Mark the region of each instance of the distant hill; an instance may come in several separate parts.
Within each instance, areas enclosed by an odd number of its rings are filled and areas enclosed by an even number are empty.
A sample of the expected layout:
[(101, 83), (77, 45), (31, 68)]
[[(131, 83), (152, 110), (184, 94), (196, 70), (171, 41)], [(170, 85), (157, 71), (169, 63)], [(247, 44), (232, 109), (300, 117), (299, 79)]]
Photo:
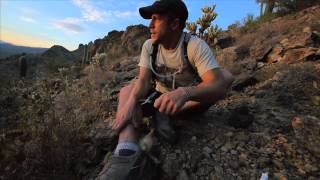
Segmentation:
[(8, 43), (4, 41), (0, 41), (0, 58), (5, 58), (15, 54), (23, 53), (24, 52), (30, 54), (38, 54), (42, 53), (47, 50), (49, 49), (47, 48), (37, 48), (24, 46), (20, 46), (14, 45), (10, 43)]
[(56, 60), (58, 60), (67, 63), (72, 63), (80, 59), (77, 55), (72, 52), (68, 51), (67, 49), (62, 46), (56, 45), (53, 46), (42, 53), (41, 57), (45, 59)]

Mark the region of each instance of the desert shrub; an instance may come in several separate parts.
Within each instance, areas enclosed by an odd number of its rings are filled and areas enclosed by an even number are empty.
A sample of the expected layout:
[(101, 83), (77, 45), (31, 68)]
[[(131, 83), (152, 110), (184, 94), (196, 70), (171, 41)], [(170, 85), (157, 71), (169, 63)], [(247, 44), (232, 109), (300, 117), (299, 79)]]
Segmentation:
[(256, 17), (252, 16), (254, 15), (249, 14), (245, 17), (242, 24), (238, 21), (228, 27), (228, 29), (230, 32), (231, 30), (233, 34), (237, 34), (240, 33), (240, 35), (256, 31), (262, 24), (278, 17), (280, 16), (277, 14), (268, 14), (268, 13), (262, 16)]
[(251, 32), (257, 29), (259, 25), (258, 21), (255, 19), (253, 15), (249, 14), (248, 14), (246, 18), (245, 18), (243, 22), (243, 26), (241, 27), (241, 31), (244, 33)]
[(12, 179), (21, 178), (34, 179), (47, 177), (61, 179), (66, 179), (75, 178), (86, 173), (81, 167), (89, 166), (93, 164), (97, 163), (98, 149), (93, 146), (88, 134), (94, 122), (103, 119), (107, 117), (111, 109), (109, 105), (109, 95), (107, 91), (103, 92), (93, 88), (90, 84), (85, 82), (80, 84), (75, 80), (68, 78), (66, 69), (60, 71), (60, 76), (53, 79), (45, 79), (39, 80), (30, 86), (30, 84), (22, 82), (9, 87), (5, 93), (7, 98), (1, 100), (2, 102), (9, 98), (14, 104), (19, 102), (19, 106), (15, 106), (16, 117), (12, 118), (16, 123), (15, 128), (2, 128), (0, 142), (1, 147), (0, 154), (1, 160), (0, 167), (1, 177)]
[(303, 9), (316, 5), (319, 5), (320, 3), (320, 1), (316, 0), (277, 0), (275, 5), (276, 11), (278, 14), (283, 15), (291, 13), (296, 12)]

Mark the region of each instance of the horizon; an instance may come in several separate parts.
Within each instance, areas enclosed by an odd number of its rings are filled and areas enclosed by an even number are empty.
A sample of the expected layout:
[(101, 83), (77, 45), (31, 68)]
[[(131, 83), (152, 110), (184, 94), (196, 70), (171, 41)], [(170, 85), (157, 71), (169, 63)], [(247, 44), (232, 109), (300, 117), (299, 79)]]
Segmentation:
[[(108, 32), (115, 30), (120, 31), (124, 31), (128, 26), (141, 24), (148, 26), (150, 20), (146, 20), (139, 16), (138, 8), (150, 5), (155, 1), (151, 0), (138, 1), (136, 0), (124, 0), (120, 1), (112, 0), (65, 0), (57, 1), (53, 0), (43, 1), (21, 0), (9, 1), (11, 0), (0, 0), (0, 28), (0, 40), (14, 45), (41, 48), (49, 48), (55, 45), (60, 45), (71, 51), (77, 49), (80, 44), (86, 44), (97, 39), (102, 38), (108, 34)], [(224, 30), (231, 24), (237, 21), (243, 22), (243, 20), (249, 13), (255, 16), (259, 16), (260, 10), (259, 5), (253, 0), (244, 0), (241, 2), (234, 0), (222, 1), (224, 0), (184, 0), (190, 13), (187, 22), (195, 22), (198, 18), (202, 16), (201, 7), (216, 5), (215, 11), (219, 15), (213, 23), (217, 25)]]

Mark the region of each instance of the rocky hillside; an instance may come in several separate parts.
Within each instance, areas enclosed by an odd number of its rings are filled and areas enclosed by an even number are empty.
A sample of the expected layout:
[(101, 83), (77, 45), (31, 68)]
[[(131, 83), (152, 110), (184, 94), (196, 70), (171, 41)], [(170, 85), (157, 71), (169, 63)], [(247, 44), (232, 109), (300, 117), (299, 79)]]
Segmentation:
[[(315, 6), (297, 13), (274, 19), (247, 33), (235, 30), (227, 32), (219, 40), (221, 50), (217, 55), (217, 60), (221, 67), (229, 69), (236, 78), (226, 98), (219, 101), (203, 115), (179, 117), (175, 118), (173, 123), (179, 135), (178, 144), (172, 145), (157, 139), (152, 155), (158, 164), (159, 175), (158, 179), (163, 180), (250, 179), (255, 180), (260, 178), (263, 173), (267, 173), (270, 179), (307, 179), (311, 180), (320, 178), (320, 69), (320, 33), (320, 6)], [(117, 95), (121, 87), (129, 83), (138, 73), (137, 64), (142, 43), (149, 36), (146, 26), (129, 26), (126, 31), (112, 31), (107, 36), (86, 45), (81, 45), (73, 53), (83, 57), (85, 46), (89, 49), (89, 59), (93, 61), (74, 76), (69, 72), (72, 68), (65, 68), (60, 71), (59, 76), (38, 81), (30, 86), (28, 81), (19, 81), (10, 88), (0, 87), (0, 125), (2, 132), (0, 139), (0, 179), (94, 179), (105, 163), (116, 144), (117, 138), (108, 125), (113, 121), (117, 104)], [(142, 132), (148, 133), (147, 124)], [(63, 48), (55, 47), (63, 52)], [(50, 52), (50, 57), (56, 54)], [(10, 68), (17, 67), (11, 64)]]
[[(181, 180), (192, 179), (259, 179), (262, 173), (267, 173), (271, 179), (320, 179), (320, 130), (320, 63), (320, 48), (320, 7), (316, 6), (288, 16), (278, 18), (262, 25), (255, 31), (242, 35), (231, 33), (227, 33), (225, 38), (233, 40), (218, 54), (217, 60), (221, 66), (232, 71), (236, 77), (228, 97), (218, 102), (203, 116), (178, 118), (173, 122), (180, 136), (178, 144), (171, 146), (159, 140), (161, 179), (177, 179)], [(117, 65), (115, 69), (110, 69), (119, 83), (112, 86), (116, 95), (121, 86), (136, 75), (138, 71), (134, 68), (137, 63), (137, 58), (131, 58)], [(110, 117), (105, 123), (98, 123), (91, 136), (97, 144), (111, 150), (114, 140), (108, 125), (114, 118)], [(103, 165), (102, 161), (95, 171), (97, 173)], [(90, 176), (95, 176), (94, 172)]]
[[(93, 42), (89, 42), (86, 46), (88, 46), (89, 56), (89, 61), (97, 54), (105, 53), (109, 61), (117, 60), (118, 58), (126, 56), (133, 56), (138, 55), (143, 43), (150, 35), (149, 29), (143, 25), (135, 25), (133, 26), (128, 26), (125, 31), (117, 31), (115, 30), (108, 33), (105, 37), (101, 39), (97, 39)], [(84, 51), (84, 44), (80, 44), (78, 49), (74, 51), (79, 54), (83, 55)]]

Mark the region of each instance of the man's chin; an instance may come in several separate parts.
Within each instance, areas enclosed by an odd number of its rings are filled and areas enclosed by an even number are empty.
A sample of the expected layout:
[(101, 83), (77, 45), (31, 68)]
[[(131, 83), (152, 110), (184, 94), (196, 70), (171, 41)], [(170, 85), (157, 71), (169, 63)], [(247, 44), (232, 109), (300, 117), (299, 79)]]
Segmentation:
[(152, 37), (150, 38), (153, 43), (159, 42), (158, 41), (158, 39), (154, 37), (150, 36)]

